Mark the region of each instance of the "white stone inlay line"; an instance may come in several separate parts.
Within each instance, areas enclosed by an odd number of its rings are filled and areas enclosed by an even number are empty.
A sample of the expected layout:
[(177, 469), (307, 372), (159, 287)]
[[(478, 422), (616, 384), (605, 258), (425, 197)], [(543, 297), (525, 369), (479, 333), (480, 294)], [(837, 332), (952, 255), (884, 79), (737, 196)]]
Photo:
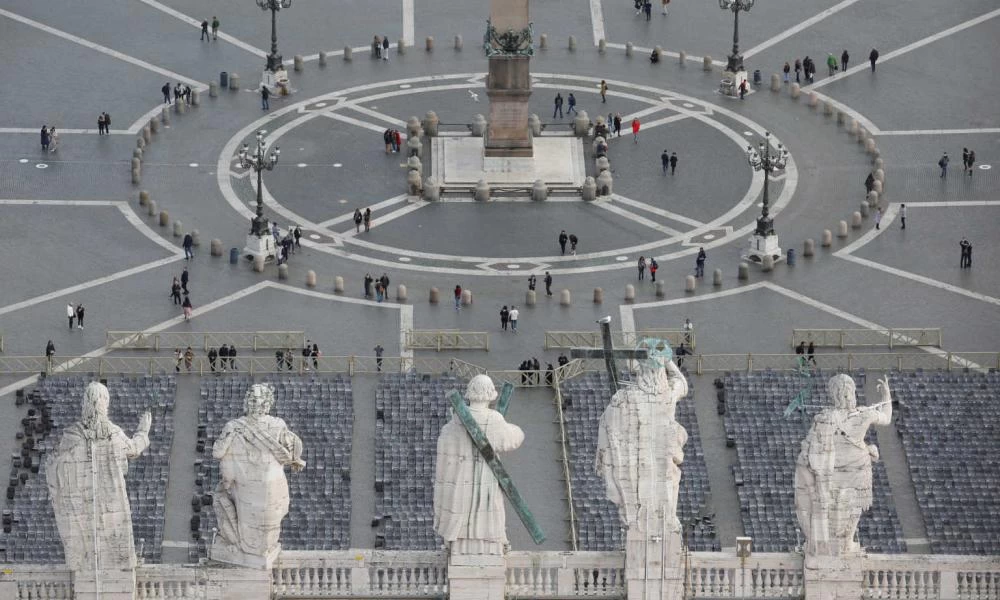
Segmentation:
[(973, 128), (969, 129), (935, 129), (913, 130), (905, 130), (883, 131), (879, 132), (879, 136), (900, 136), (923, 135), (961, 135), (984, 134), (996, 134), (1000, 133), (1000, 128)]
[[(349, 212), (316, 224), (322, 228), (326, 228), (341, 223), (353, 220), (353, 212)], [(385, 208), (406, 200), (408, 196), (404, 194), (399, 195), (369, 206), (374, 211)], [(347, 203), (347, 200), (342, 200), (343, 203)]]
[(601, 0), (590, 0), (590, 10), (592, 23), (593, 39), (594, 46), (598, 45), (599, 41), (606, 38), (603, 13), (603, 9), (601, 4)]
[[(189, 16), (159, 2), (155, 0), (138, 0), (141, 2), (153, 8), (161, 11), (184, 22), (189, 24), (200, 30), (201, 25), (201, 21)], [(221, 31), (221, 27), (217, 37), (235, 46), (260, 57), (266, 58), (267, 52)]]
[[(373, 217), (370, 224), (371, 230), (417, 210), (429, 204), (428, 201), (418, 200), (405, 206), (393, 211), (379, 217)], [(354, 230), (349, 230), (340, 234), (341, 238), (349, 238), (358, 235)]]
[[(0, 134), (29, 134), (38, 135), (40, 130), (37, 128), (1, 127), (0, 128)], [(96, 129), (81, 129), (59, 128), (57, 132), (61, 135), (72, 134), (92, 134), (96, 135), (100, 132)], [(108, 134), (115, 135), (130, 135), (134, 133), (128, 130), (110, 130)]]
[[(344, 115), (338, 112), (324, 112), (319, 114), (322, 116), (373, 131), (380, 133), (384, 133), (384, 128), (372, 123)], [(405, 137), (405, 134), (401, 132), (401, 136)]]
[[(394, 126), (404, 128), (406, 127), (406, 122), (402, 120), (355, 103), (346, 102), (339, 105), (344, 109), (349, 109), (388, 123)], [(406, 135), (405, 132), (400, 132), (405, 140)]]
[[(1000, 8), (994, 10), (959, 24), (885, 54), (881, 54), (877, 62), (878, 66), (887, 61), (905, 54), (941, 39), (962, 31), (1000, 15)], [(802, 88), (804, 90), (813, 90), (858, 72), (870, 69), (870, 63), (864, 58), (860, 64), (836, 75)]]
[(415, 38), (414, 0), (402, 0), (402, 21), (403, 41), (408, 46), (413, 46)]
[(627, 210), (605, 201), (591, 203), (595, 206), (649, 228), (660, 232), (670, 236), (681, 236), (682, 232), (665, 226)]
[(843, 1), (794, 26), (775, 36), (751, 48), (743, 53), (744, 58), (748, 58), (788, 38), (859, 1), (860, 0), (843, 0)]
[(157, 73), (175, 81), (184, 83), (200, 90), (208, 89), (207, 85), (164, 68), (152, 64), (134, 57), (68, 33), (9, 11), (0, 8), (0, 15), (85, 47), (150, 71)]

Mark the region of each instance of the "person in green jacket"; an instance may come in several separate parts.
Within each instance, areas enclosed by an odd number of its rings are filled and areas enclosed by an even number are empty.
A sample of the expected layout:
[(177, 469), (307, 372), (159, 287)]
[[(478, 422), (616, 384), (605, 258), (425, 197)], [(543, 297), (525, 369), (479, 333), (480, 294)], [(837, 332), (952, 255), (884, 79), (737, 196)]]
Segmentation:
[(829, 68), (829, 75), (832, 76), (837, 72), (838, 66), (838, 62), (836, 57), (832, 53), (828, 53), (827, 64)]

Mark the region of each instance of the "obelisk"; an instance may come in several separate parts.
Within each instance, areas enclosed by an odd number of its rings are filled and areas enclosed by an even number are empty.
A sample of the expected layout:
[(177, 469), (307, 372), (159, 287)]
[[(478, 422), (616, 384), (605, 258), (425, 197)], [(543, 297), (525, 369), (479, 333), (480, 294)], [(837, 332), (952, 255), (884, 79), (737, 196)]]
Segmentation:
[(489, 60), (489, 71), (486, 86), (490, 103), (487, 132), (485, 138), (485, 157), (531, 157), (533, 153), (531, 133), (528, 126), (529, 108), (528, 103), (531, 92), (529, 62), (533, 54), (532, 37), (532, 25), (529, 19), (529, 0), (490, 0), (490, 18), (487, 23), (487, 31), (484, 37), (484, 49)]

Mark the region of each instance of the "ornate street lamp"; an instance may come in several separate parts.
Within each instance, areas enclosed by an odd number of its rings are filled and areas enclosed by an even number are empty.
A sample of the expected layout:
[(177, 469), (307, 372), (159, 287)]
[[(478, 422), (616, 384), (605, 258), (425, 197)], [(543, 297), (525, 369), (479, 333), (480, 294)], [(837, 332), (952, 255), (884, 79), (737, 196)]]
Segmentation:
[(277, 12), (283, 8), (290, 8), (292, 0), (255, 0), (257, 5), (264, 11), (271, 11), (271, 23), (272, 27), (271, 40), (271, 51), (267, 58), (267, 70), (273, 73), (282, 69), (282, 57), (278, 53), (277, 46), (276, 23), (276, 18)]
[(241, 167), (245, 169), (253, 169), (257, 175), (256, 215), (251, 221), (251, 226), (246, 249), (247, 254), (254, 257), (262, 256), (266, 259), (275, 256), (275, 243), (269, 228), (268, 220), (263, 216), (263, 197), (262, 174), (263, 170), (272, 170), (278, 162), (281, 150), (275, 146), (268, 155), (263, 131), (258, 131), (256, 135), (256, 146), (253, 150), (245, 142), (238, 154)]
[(739, 53), (738, 20), (740, 11), (748, 12), (755, 5), (755, 0), (719, 0), (719, 5), (722, 10), (731, 10), (734, 15), (734, 26), (733, 45), (732, 52), (728, 59), (726, 70), (728, 72), (737, 73), (744, 70), (743, 63), (743, 56)]
[(784, 169), (788, 160), (788, 152), (780, 142), (772, 155), (771, 142), (771, 134), (766, 132), (764, 141), (760, 142), (756, 150), (751, 146), (747, 147), (746, 154), (749, 165), (756, 171), (764, 171), (763, 199), (761, 216), (757, 220), (757, 224), (747, 257), (755, 261), (760, 261), (765, 254), (780, 259), (782, 255), (778, 242), (778, 238), (773, 226), (773, 219), (769, 215), (769, 182), (770, 174)]

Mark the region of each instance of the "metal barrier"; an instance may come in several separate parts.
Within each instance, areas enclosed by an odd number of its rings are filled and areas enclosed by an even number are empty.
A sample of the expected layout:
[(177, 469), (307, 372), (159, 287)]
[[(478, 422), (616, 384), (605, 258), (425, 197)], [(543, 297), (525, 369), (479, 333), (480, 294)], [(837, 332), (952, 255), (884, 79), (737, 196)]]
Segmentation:
[[(683, 343), (691, 350), (696, 349), (696, 338), (694, 330), (669, 330), (642, 330), (635, 332), (616, 331), (612, 333), (613, 346), (633, 347), (643, 338), (647, 337), (664, 339), (668, 340), (671, 346), (675, 347)], [(546, 331), (544, 335), (544, 349), (568, 349), (576, 347), (602, 347), (603, 343), (600, 331)]]
[(896, 346), (923, 346), (942, 347), (942, 330), (938, 328), (890, 328), (886, 329), (792, 329), (791, 344), (795, 348), (800, 342), (811, 343), (818, 347), (834, 347), (839, 348), (856, 347), (887, 346), (891, 349)]
[(292, 348), (299, 349), (305, 344), (305, 333), (301, 331), (218, 332), (169, 332), (148, 333), (137, 331), (108, 331), (106, 335), (106, 344), (109, 349), (130, 349), (153, 350), (193, 347), (206, 351), (210, 348), (227, 344), (241, 350), (259, 350)]
[(407, 349), (420, 350), (435, 350), (439, 352), (443, 350), (489, 350), (489, 336), (488, 332), (448, 330), (407, 330), (405, 334), (405, 344)]

